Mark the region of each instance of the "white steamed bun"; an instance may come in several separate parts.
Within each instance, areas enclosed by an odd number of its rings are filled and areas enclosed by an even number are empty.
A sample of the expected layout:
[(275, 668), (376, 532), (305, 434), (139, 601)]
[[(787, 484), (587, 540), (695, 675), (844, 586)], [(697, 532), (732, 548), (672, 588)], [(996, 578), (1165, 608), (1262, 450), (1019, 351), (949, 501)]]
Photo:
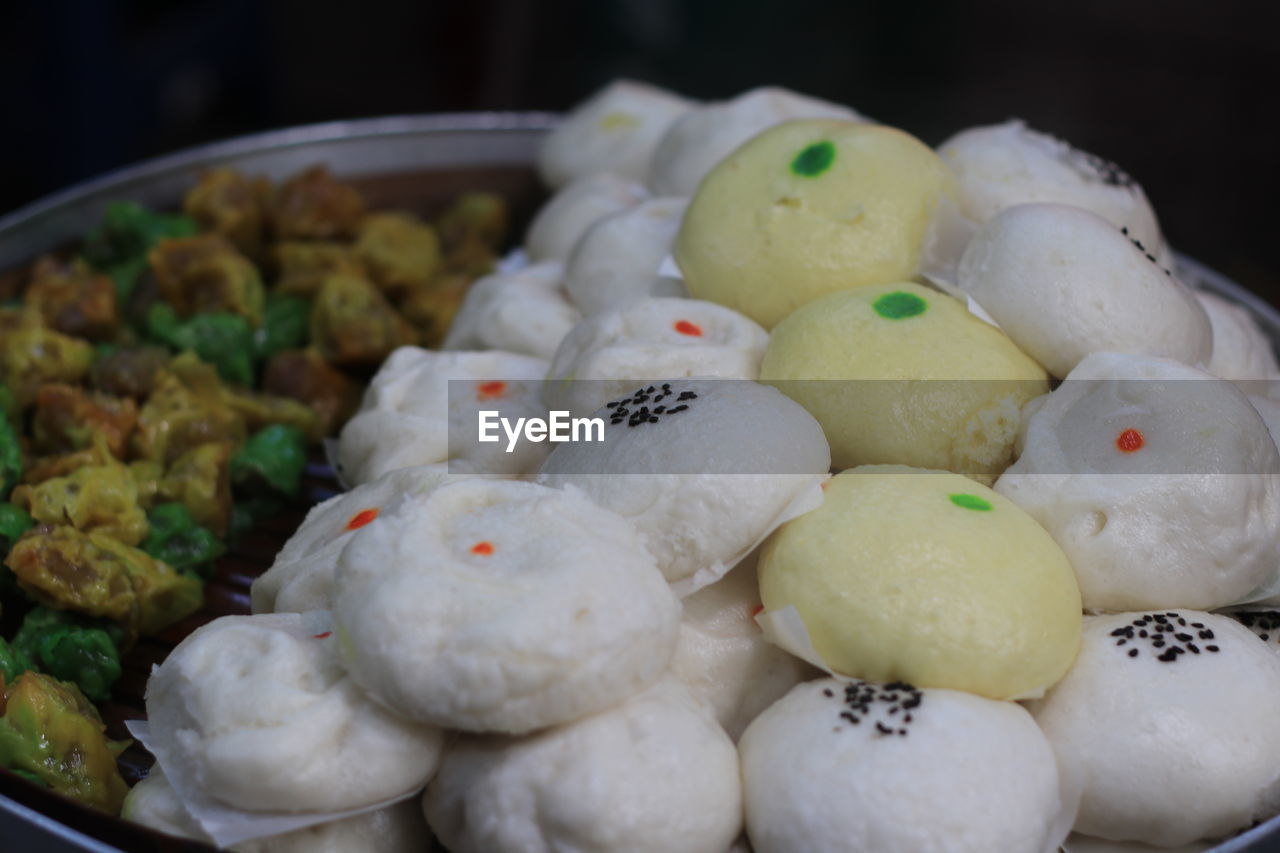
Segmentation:
[(580, 238), (566, 264), (564, 286), (572, 302), (587, 315), (650, 296), (685, 296), (686, 292), (681, 279), (660, 274), (659, 270), (663, 260), (669, 255), (687, 205), (687, 199), (663, 197), (648, 200), (598, 221)]
[(1214, 376), (1235, 381), (1280, 379), (1280, 370), (1272, 344), (1253, 319), (1248, 310), (1205, 291), (1196, 291), (1195, 295), (1206, 312), (1212, 327), (1212, 353), (1205, 370)]
[(546, 454), (548, 445), (524, 441), (511, 453), (504, 453), (505, 443), (482, 444), (475, 441), (479, 410), (500, 410), (502, 418), (541, 417), (547, 412), (539, 400), (548, 363), (541, 358), (497, 351), (473, 352), (436, 352), (409, 346), (394, 350), (371, 381), (359, 411), (341, 430), (337, 453), (341, 476), (354, 487), (398, 468), (464, 459), (487, 473), (519, 475), (536, 469)]
[(566, 333), (581, 319), (581, 314), (569, 301), (562, 289), (563, 265), (558, 261), (548, 261), (510, 272), (490, 274), (471, 284), (450, 326), (441, 348), (445, 350), (499, 350), (550, 360)]
[(1280, 522), (1280, 457), (1261, 418), (1234, 384), (1166, 359), (1102, 352), (1085, 358), (1027, 419), (1022, 454), (994, 486), (1044, 526), (1063, 549), (1076, 572), (1085, 609), (1118, 611), (1158, 607), (1217, 608), (1239, 600), (1275, 574)]
[(643, 185), (612, 174), (597, 174), (571, 182), (558, 192), (540, 208), (530, 225), (525, 238), (525, 249), (531, 261), (562, 260), (568, 258), (578, 241), (591, 225), (608, 216), (634, 206), (650, 197)]
[(684, 598), (680, 636), (671, 670), (699, 700), (707, 704), (730, 737), (737, 740), (750, 722), (766, 708), (800, 682), (820, 675), (817, 669), (766, 640), (754, 618), (762, 607), (756, 565), (756, 551), (720, 580)]
[(1280, 700), (1280, 660), (1247, 629), (1226, 617), (1197, 611), (1176, 609), (1154, 613), (1123, 613), (1086, 619), (1082, 648), (1071, 672), (1043, 698), (1028, 706), (1060, 758), (1084, 784), (1075, 830), (1090, 836), (1170, 846), (1219, 837), (1273, 814), (1280, 806), (1280, 718), (1273, 712)]
[(644, 299), (591, 316), (573, 328), (554, 355), (543, 389), (543, 399), (551, 410), (566, 410), (582, 417), (633, 389), (637, 383), (695, 376), (755, 380), (770, 337), (766, 331), (745, 315), (708, 301), (666, 297)]
[[(332, 610), (334, 578), (338, 556), (357, 530), (377, 520), (382, 513), (391, 513), (406, 499), (450, 482), (478, 475), (474, 473), (451, 472), (447, 462), (395, 470), (314, 506), (295, 532), (282, 546), (271, 567), (251, 585), (251, 605), (254, 613)], [(470, 468), (465, 463), (456, 462), (454, 468)]]
[(780, 516), (794, 500), (826, 478), (831, 456), (820, 426), (801, 406), (772, 388), (742, 380), (674, 380), (647, 385), (595, 412), (606, 421), (603, 441), (558, 444), (538, 474), (538, 482), (558, 488), (576, 487), (598, 504), (632, 521), (665, 577), (687, 593), (720, 577), (782, 521)]
[(1026, 204), (1004, 209), (979, 229), (960, 260), (957, 283), (983, 307), (1016, 344), (1058, 378), (1064, 377), (1086, 355), (1100, 351), (1130, 352), (1166, 357), (1194, 365), (1206, 363), (1212, 350), (1212, 332), (1209, 319), (1192, 293), (1106, 220), (1086, 210), (1058, 204)]
[(610, 710), (522, 738), (463, 736), (450, 747), (438, 777), (428, 788), (423, 804), (431, 828), (453, 853), (527, 853), (531, 851), (573, 851), (577, 853), (725, 853), (742, 827), (741, 785), (734, 745), (706, 710), (680, 684), (667, 679)]
[(764, 712), (748, 727), (740, 742), (748, 834), (755, 853), (798, 853), (802, 851), (899, 853), (1019, 851), (1023, 853), (1050, 853), (1065, 834), (1058, 772), (1052, 748), (1029, 714), (1019, 705), (946, 689), (918, 690), (910, 685), (824, 679), (801, 684)]
[(406, 721), (371, 701), (340, 666), (335, 648), (339, 641), (333, 630), (315, 631), (319, 622), (294, 613), (220, 617), (191, 633), (152, 673), (146, 689), (146, 706), (156, 758), (171, 779), (178, 774), (210, 797), (239, 809), (275, 811), (334, 811), (363, 807), (406, 794), (425, 783), (436, 769), (443, 741), (440, 729)]
[(656, 146), (673, 121), (688, 111), (693, 104), (682, 97), (650, 85), (626, 80), (619, 80), (611, 83), (572, 110), (561, 124), (549, 133), (540, 150), (537, 163), (539, 173), (546, 184), (554, 189), (562, 187), (575, 179), (599, 173), (612, 173), (635, 180), (644, 180)]
[(1043, 202), (1069, 205), (1094, 212), (1118, 228), (1125, 228), (1151, 252), (1159, 257), (1163, 243), (1154, 211), (1140, 185), (1113, 163), (1075, 148), (1062, 140), (1029, 128), (1024, 122), (1014, 119), (1001, 124), (969, 128), (958, 133), (940, 145), (937, 151), (957, 179), (962, 213), (981, 225), (1005, 208), (1021, 204)]
[(356, 534), (339, 557), (334, 615), (345, 661), (354, 679), (374, 697), (407, 718), (463, 730), (522, 733), (571, 720), (613, 705), (653, 682), (668, 665), (677, 640), (680, 606), (629, 523), (579, 494), (521, 482), (477, 479), (449, 484), (407, 500)]

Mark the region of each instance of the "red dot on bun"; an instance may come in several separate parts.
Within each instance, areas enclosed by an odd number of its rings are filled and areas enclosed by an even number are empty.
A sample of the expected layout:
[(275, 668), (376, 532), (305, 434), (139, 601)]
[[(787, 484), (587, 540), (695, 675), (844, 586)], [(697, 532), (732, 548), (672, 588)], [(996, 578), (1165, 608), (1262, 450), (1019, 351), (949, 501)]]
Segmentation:
[(499, 380), (482, 382), (477, 385), (477, 400), (484, 400), (502, 397), (506, 389), (506, 382)]
[(1137, 429), (1129, 428), (1121, 432), (1116, 439), (1116, 445), (1117, 449), (1124, 453), (1132, 453), (1141, 450), (1145, 445), (1145, 440), (1143, 434)]
[(691, 336), (702, 336), (703, 332), (700, 326), (690, 321), (682, 319), (674, 323), (674, 327), (675, 331), (681, 334)]
[(346, 526), (346, 530), (355, 530), (368, 524), (377, 518), (379, 514), (379, 508), (369, 508), (361, 511), (354, 515), (348, 522)]

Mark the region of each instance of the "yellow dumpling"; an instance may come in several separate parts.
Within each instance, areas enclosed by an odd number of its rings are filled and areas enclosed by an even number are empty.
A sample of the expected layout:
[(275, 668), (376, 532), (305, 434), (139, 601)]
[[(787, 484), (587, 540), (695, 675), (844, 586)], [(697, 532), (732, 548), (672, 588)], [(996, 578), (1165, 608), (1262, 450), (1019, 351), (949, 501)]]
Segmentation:
[(768, 328), (799, 307), (829, 292), (856, 286), (901, 280), (915, 275), (930, 222), (944, 193), (951, 194), (953, 181), (943, 162), (922, 142), (898, 129), (843, 120), (812, 119), (784, 123), (758, 134), (717, 165), (700, 184), (687, 211), (673, 252), (692, 296), (735, 308)]
[(762, 600), (769, 614), (793, 605), (806, 626), (814, 651), (838, 674), (884, 682), (903, 680), (920, 687), (954, 688), (1002, 700), (1034, 696), (1060, 679), (1072, 664), (1079, 646), (1082, 628), (1081, 599), (1072, 568), (1052, 538), (1033, 519), (1004, 497), (960, 475), (896, 466), (869, 466), (840, 473), (826, 484), (824, 505), (783, 525), (766, 543), (758, 563)]
[(975, 317), (956, 299), (920, 285), (904, 282), (855, 288), (826, 296), (796, 311), (774, 329), (761, 368), (760, 381), (771, 384), (805, 407), (822, 426), (831, 447), (833, 464), (838, 469), (867, 464), (899, 464), (942, 469), (990, 480), (1010, 464), (1023, 403), (1049, 391), (1047, 373), (999, 330)]

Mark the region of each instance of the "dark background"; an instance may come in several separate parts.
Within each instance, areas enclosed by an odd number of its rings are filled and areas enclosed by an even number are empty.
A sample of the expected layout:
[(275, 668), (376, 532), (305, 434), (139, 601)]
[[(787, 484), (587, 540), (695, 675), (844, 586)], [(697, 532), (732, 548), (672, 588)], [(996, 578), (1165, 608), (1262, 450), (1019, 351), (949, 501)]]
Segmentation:
[(700, 98), (723, 98), (768, 82), (841, 102), (936, 145), (959, 128), (1016, 117), (1116, 162), (1144, 184), (1172, 244), (1280, 303), (1275, 230), (1277, 96), (1274, 87), (1280, 5), (1240, 0), (1141, 2), (1086, 0), (1071, 3), (855, 2), (824, 0), (478, 0), (463, 2), (251, 0), (10, 0), (0, 5), (0, 91), (5, 117), (0, 143), (0, 212), (110, 168), (199, 142), (286, 125), (373, 115), (483, 109), (566, 109), (615, 76), (630, 75)]

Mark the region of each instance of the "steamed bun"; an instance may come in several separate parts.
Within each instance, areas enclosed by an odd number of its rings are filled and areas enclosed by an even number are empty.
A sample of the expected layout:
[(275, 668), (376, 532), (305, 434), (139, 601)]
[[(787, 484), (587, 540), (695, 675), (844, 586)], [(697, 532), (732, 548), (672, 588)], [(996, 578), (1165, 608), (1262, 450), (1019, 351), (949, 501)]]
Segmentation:
[(684, 286), (680, 279), (660, 274), (659, 270), (663, 260), (669, 254), (687, 205), (686, 199), (662, 197), (648, 200), (602, 219), (589, 228), (576, 245), (566, 264), (564, 286), (573, 303), (587, 315), (651, 296), (685, 296)]
[(157, 760), (171, 778), (178, 773), (210, 797), (239, 809), (275, 811), (337, 811), (370, 805), (406, 794), (425, 783), (436, 769), (442, 745), (440, 729), (406, 721), (372, 702), (339, 665), (336, 634), (298, 613), (221, 617), (203, 626), (184, 639), (152, 673), (146, 688), (146, 707)]
[(1028, 203), (1058, 203), (1086, 209), (1109, 221), (1116, 229), (1125, 228), (1148, 250), (1159, 257), (1163, 243), (1154, 211), (1140, 185), (1114, 164), (1075, 148), (1060, 139), (1034, 130), (1016, 118), (1001, 124), (970, 128), (958, 133), (940, 145), (937, 152), (956, 176), (962, 213), (977, 223), (984, 223), (1005, 208)]
[(1002, 700), (1036, 695), (1057, 681), (1071, 665), (1080, 639), (1081, 605), (1076, 580), (1062, 550), (1032, 518), (1007, 499), (961, 475), (895, 466), (866, 466), (839, 473), (826, 484), (823, 506), (784, 524), (763, 546), (759, 566), (761, 596), (768, 615), (794, 608), (818, 657), (837, 674), (874, 680), (906, 680), (924, 687), (947, 687)]
[(445, 350), (499, 350), (550, 360), (566, 333), (581, 319), (581, 314), (569, 301), (562, 289), (563, 265), (557, 261), (548, 261), (511, 272), (493, 274), (480, 278), (471, 284), (449, 328), (441, 348)]
[(779, 522), (785, 509), (824, 480), (830, 464), (829, 450), (817, 423), (798, 405), (771, 388), (742, 380), (672, 380), (643, 387), (597, 411), (594, 415), (607, 420), (602, 441), (558, 444), (539, 472), (537, 481), (551, 487), (580, 489), (589, 499), (631, 521), (665, 577), (686, 593), (717, 579), (742, 558)]
[(944, 469), (979, 477), (997, 476), (1011, 461), (1022, 404), (1048, 391), (1046, 372), (997, 329), (974, 316), (956, 299), (910, 282), (847, 289), (818, 299), (793, 312), (774, 329), (761, 367), (761, 379), (799, 402), (820, 422), (830, 443), (834, 465), (842, 469), (864, 464), (897, 464)]
[(522, 733), (564, 722), (614, 705), (653, 682), (668, 665), (677, 639), (680, 605), (627, 521), (578, 494), (521, 482), (477, 479), (452, 483), (410, 498), (357, 533), (339, 556), (334, 616), (344, 660), (353, 678), (373, 697), (407, 718), (462, 730)]
[(543, 400), (551, 410), (567, 410), (576, 415), (588, 415), (612, 399), (622, 397), (639, 382), (683, 378), (691, 376), (755, 380), (770, 335), (747, 317), (713, 303), (681, 298), (648, 298), (596, 314), (573, 328), (554, 355), (543, 389)]
[(524, 441), (511, 453), (505, 453), (503, 443), (483, 444), (474, 441), (479, 410), (498, 410), (506, 418), (543, 417), (547, 410), (540, 404), (541, 384), (548, 362), (534, 357), (496, 351), (474, 352), (434, 352), (415, 347), (402, 347), (391, 354), (371, 381), (359, 411), (340, 431), (337, 455), (341, 475), (354, 487), (398, 468), (464, 459), (487, 473), (518, 475), (534, 471), (546, 455), (547, 445)]
[[(339, 554), (359, 529), (377, 520), (381, 514), (394, 512), (404, 500), (450, 482), (479, 475), (450, 470), (449, 464), (439, 463), (395, 470), (314, 506), (294, 533), (282, 546), (271, 567), (254, 581), (251, 587), (251, 605), (254, 613), (332, 610), (334, 577)], [(453, 467), (468, 468), (465, 463), (457, 462)]]
[(656, 146), (672, 123), (692, 107), (692, 103), (677, 95), (647, 84), (625, 80), (613, 82), (573, 109), (559, 126), (548, 134), (538, 155), (538, 171), (544, 182), (552, 188), (560, 188), (575, 179), (599, 173), (610, 173), (638, 181), (645, 179)]
[(423, 804), (430, 826), (453, 853), (524, 853), (528, 851), (572, 850), (576, 853), (725, 853), (742, 827), (742, 805), (737, 754), (732, 743), (706, 710), (678, 682), (664, 680), (610, 710), (522, 738), (464, 736), (450, 747), (439, 775), (429, 787)]
[(985, 224), (973, 238), (960, 261), (957, 283), (985, 309), (1020, 348), (1061, 379), (1091, 352), (1112, 351), (1162, 356), (1198, 366), (1209, 359), (1213, 342), (1210, 321), (1193, 294), (1108, 221), (1088, 211), (1060, 204), (1026, 204), (1004, 209)]
[(1087, 619), (1079, 658), (1062, 682), (1029, 708), (1062, 761), (1083, 781), (1083, 795), (1074, 829), (1089, 836), (1172, 846), (1225, 835), (1271, 815), (1280, 807), (1280, 722), (1273, 710), (1280, 701), (1280, 659), (1247, 629), (1225, 617), (1197, 611), (1176, 609), (1154, 613), (1124, 613)]
[(827, 294), (857, 286), (901, 281), (917, 274), (932, 220), (952, 182), (944, 165), (926, 145), (901, 130), (849, 121), (814, 119), (788, 122), (758, 134), (715, 167), (699, 187), (688, 208), (676, 242), (675, 258), (692, 296), (729, 306), (770, 329), (795, 309)]
[(683, 682), (698, 699), (711, 708), (728, 735), (736, 741), (751, 721), (796, 684), (820, 675), (816, 668), (766, 640), (753, 616), (762, 609), (759, 592), (756, 551), (720, 580), (684, 598), (680, 637), (670, 672)]
[(1212, 353), (1205, 368), (1208, 373), (1223, 379), (1239, 381), (1280, 379), (1280, 370), (1273, 345), (1254, 320), (1247, 309), (1205, 291), (1196, 291), (1195, 295), (1208, 316), (1212, 327)]
[(571, 182), (559, 191), (539, 210), (530, 224), (525, 240), (525, 249), (532, 262), (567, 259), (580, 238), (593, 224), (610, 215), (621, 212), (647, 199), (649, 195), (642, 185), (613, 174), (597, 174)]
[(1065, 833), (1063, 799), (1053, 750), (1028, 713), (1020, 706), (946, 689), (917, 689), (908, 684), (822, 679), (801, 684), (755, 719), (740, 741), (748, 833), (755, 853), (791, 853), (801, 851), (901, 853), (1018, 851), (1022, 853), (1052, 853)]
[(994, 488), (1032, 516), (1052, 535), (1074, 566), (1086, 609), (1108, 611), (1168, 607), (1217, 608), (1237, 601), (1273, 576), (1277, 568), (1276, 545), (1280, 535), (1280, 457), (1262, 419), (1235, 385), (1168, 359), (1099, 352), (1084, 359), (1028, 419), (1022, 454), (997, 482)]

